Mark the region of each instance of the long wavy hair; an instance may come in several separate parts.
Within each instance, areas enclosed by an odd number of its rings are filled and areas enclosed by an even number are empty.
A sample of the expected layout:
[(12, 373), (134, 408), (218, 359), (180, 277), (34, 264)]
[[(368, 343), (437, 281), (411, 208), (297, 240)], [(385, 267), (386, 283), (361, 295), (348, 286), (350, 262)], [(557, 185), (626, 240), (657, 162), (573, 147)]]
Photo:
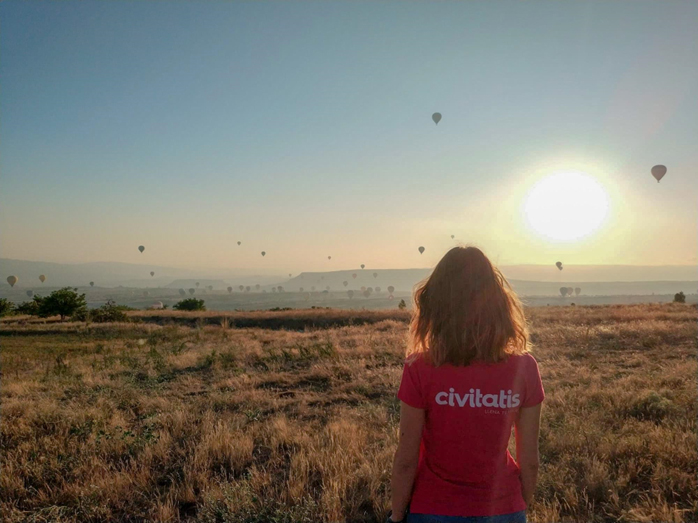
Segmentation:
[(414, 302), (416, 309), (410, 325), (410, 341), (407, 351), (408, 358), (422, 355), (433, 367), (448, 363), (457, 366), (469, 365), (473, 361), (495, 363), (504, 360), (510, 355), (527, 353), (529, 349), (528, 330), (521, 303), (506, 279), (479, 248), (469, 246), (452, 248), (439, 262), (430, 276), (415, 288)]

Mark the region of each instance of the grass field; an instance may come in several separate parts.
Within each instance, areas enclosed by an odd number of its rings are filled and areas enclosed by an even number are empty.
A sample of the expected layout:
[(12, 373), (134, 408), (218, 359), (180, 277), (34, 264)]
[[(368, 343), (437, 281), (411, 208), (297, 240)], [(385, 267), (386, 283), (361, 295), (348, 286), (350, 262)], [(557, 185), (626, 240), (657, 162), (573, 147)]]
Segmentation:
[[(2, 392), (0, 510), (4, 522), (151, 521), (250, 522), (381, 521), (388, 507), (391, 460), (395, 449), (399, 406), (395, 396), (400, 377), (408, 312), (289, 311), (274, 313), (191, 313), (138, 313), (139, 323), (88, 325), (72, 323), (0, 322), (2, 350)], [(574, 521), (697, 521), (696, 359), (697, 317), (695, 305), (647, 305), (528, 308), (534, 347), (546, 391), (541, 432), (541, 472), (536, 499), (528, 514), (531, 522)]]

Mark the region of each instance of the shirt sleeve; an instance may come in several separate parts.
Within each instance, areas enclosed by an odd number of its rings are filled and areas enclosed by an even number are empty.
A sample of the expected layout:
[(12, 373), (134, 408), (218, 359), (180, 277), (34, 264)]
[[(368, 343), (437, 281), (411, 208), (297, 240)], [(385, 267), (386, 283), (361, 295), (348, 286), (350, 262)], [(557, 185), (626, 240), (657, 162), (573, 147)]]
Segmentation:
[(533, 356), (529, 355), (528, 358), (529, 360), (526, 369), (525, 377), (526, 391), (525, 399), (521, 407), (531, 407), (540, 403), (544, 400), (545, 396), (539, 369), (537, 362)]
[(401, 383), (397, 395), (398, 399), (415, 408), (423, 409), (427, 408), (419, 372), (419, 365), (417, 361), (404, 363)]

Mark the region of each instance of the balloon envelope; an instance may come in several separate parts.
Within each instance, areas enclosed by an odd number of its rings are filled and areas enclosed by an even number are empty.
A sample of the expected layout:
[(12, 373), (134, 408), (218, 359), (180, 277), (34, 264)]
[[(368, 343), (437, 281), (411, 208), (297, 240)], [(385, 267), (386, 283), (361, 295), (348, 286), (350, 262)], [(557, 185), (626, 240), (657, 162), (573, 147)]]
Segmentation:
[(32, 290), (28, 290), (27, 289), (26, 294), (28, 297), (32, 297), (33, 296), (33, 292)]
[(391, 295), (393, 293), (395, 289), (394, 286), (388, 286), (387, 290)]
[(12, 276), (8, 276), (6, 280), (11, 286), (12, 287), (15, 285), (18, 280), (19, 279), (15, 276), (11, 275)]
[(440, 122), (440, 121), (442, 117), (441, 113), (437, 112), (436, 112), (432, 114), (432, 119), (436, 125), (437, 124)]
[(418, 249), (421, 255), (425, 250), (426, 249), (422, 246), (421, 245)]
[(348, 281), (344, 281), (342, 282), (345, 287), (348, 286)]
[(352, 273), (352, 278), (354, 278), (354, 280), (357, 276), (358, 275), (354, 273), (353, 275)]
[(94, 286), (94, 282), (92, 281), (89, 282), (89, 283), (92, 288)]
[(652, 167), (651, 172), (653, 176), (657, 181), (659, 184), (659, 182), (665, 174), (666, 174), (667, 170), (666, 166), (662, 165), (656, 165)]
[(142, 253), (145, 249), (145, 247), (141, 245), (141, 246), (138, 247), (138, 250)]
[(266, 253), (265, 251), (262, 251), (261, 254), (263, 257), (267, 254)]
[(241, 245), (241, 241), (237, 241), (237, 244), (238, 246)]
[(192, 295), (195, 293), (195, 288), (190, 288), (188, 289), (191, 296)]
[(361, 269), (364, 269), (366, 267), (364, 266), (366, 265), (362, 264), (360, 265)]
[(227, 291), (230, 293), (232, 293), (233, 289), (232, 285), (231, 287), (230, 285), (228, 288), (227, 286)]
[(374, 278), (377, 278), (378, 275), (379, 274), (374, 272), (373, 275)]
[(152, 271), (150, 273), (151, 277), (153, 277), (155, 273), (156, 272)]
[(558, 269), (561, 270), (563, 269), (562, 262), (558, 261), (559, 262), (555, 262), (557, 263), (555, 264)]
[(39, 280), (43, 283), (46, 279), (45, 274), (44, 276), (43, 274), (39, 276)]
[(185, 290), (180, 288), (179, 291), (178, 291), (181, 296), (185, 296), (186, 295), (186, 291)]

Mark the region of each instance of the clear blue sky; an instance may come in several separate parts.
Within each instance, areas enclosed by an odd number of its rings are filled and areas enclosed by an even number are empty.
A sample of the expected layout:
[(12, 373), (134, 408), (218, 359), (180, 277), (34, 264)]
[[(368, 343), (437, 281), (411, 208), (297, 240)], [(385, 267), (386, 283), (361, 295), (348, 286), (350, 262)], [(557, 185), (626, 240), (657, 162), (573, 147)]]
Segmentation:
[[(141, 1), (67, 2), (4, 1), (0, 6), (0, 236), (3, 257), (52, 261), (138, 261), (192, 267), (258, 267), (279, 272), (354, 267), (363, 262), (375, 267), (429, 266), (450, 244), (450, 234), (478, 244), (501, 263), (547, 263), (558, 256), (581, 263), (685, 264), (698, 262), (698, 210), (698, 2), (153, 2)], [(524, 231), (518, 203), (533, 182), (551, 170), (582, 169), (603, 182), (614, 204), (610, 224), (593, 238), (575, 244), (555, 245)], [(648, 169), (659, 162), (670, 168), (661, 185), (652, 180)], [(438, 127), (430, 119), (434, 110), (444, 114)], [(428, 248), (422, 257), (415, 250), (421, 244)], [(141, 243), (148, 247), (142, 256), (135, 248)]]

